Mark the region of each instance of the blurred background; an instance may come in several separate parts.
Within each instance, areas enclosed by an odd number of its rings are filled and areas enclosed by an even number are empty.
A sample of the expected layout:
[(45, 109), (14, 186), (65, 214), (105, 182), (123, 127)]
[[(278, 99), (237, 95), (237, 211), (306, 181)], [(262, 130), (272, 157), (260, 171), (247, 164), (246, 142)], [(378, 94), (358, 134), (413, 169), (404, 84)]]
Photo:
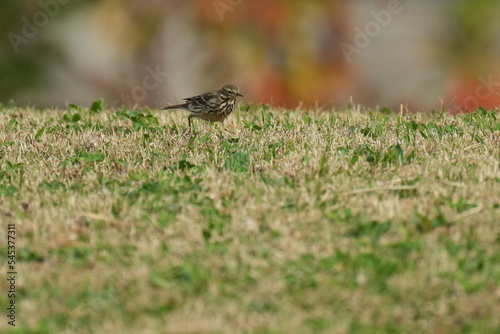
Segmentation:
[(65, 107), (69, 103), (86, 105), (103, 96), (108, 107), (133, 106), (161, 107), (199, 93), (220, 88), (224, 83), (233, 83), (240, 87), (246, 102), (266, 103), (293, 108), (298, 106), (343, 107), (352, 101), (371, 107), (388, 107), (397, 110), (403, 105), (412, 111), (446, 108), (452, 112), (472, 111), (481, 106), (488, 109), (500, 106), (500, 0), (468, 0), (310, 0), (200, 0), (196, 1), (130, 0), (97, 0), (91, 1), (45, 0), (34, 1), (6, 0), (0, 6), (0, 103), (7, 104)]

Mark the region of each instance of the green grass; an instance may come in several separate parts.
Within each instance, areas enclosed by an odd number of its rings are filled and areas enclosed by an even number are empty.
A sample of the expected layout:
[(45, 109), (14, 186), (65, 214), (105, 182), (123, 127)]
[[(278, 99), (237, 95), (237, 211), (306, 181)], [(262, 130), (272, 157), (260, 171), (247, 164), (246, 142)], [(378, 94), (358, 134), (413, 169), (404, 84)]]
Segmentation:
[[(2, 245), (8, 223), (16, 223), (17, 235), (18, 306), (17, 331), (13, 331), (2, 314), (1, 333), (471, 333), (499, 333), (500, 325), (500, 114), (479, 109), (475, 114), (453, 115), (435, 113), (398, 115), (386, 109), (379, 111), (344, 110), (340, 111), (286, 110), (263, 106), (244, 106), (227, 120), (224, 127), (195, 120), (196, 134), (181, 135), (188, 120), (183, 112), (104, 110), (99, 100), (88, 110), (73, 105), (67, 110), (40, 110), (5, 107), (0, 111), (0, 207)], [(2, 246), (0, 255), (5, 263), (7, 249)], [(6, 293), (1, 292), (1, 305), (6, 305)]]

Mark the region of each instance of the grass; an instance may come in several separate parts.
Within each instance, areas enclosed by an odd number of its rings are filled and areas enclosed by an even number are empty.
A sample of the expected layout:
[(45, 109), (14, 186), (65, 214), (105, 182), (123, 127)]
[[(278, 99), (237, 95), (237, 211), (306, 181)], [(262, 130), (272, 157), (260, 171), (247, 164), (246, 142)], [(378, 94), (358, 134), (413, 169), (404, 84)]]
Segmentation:
[[(490, 333), (500, 333), (500, 114), (479, 108), (475, 114), (449, 115), (443, 113), (395, 114), (386, 109), (379, 111), (344, 110), (340, 111), (286, 110), (263, 106), (242, 106), (223, 127), (195, 120), (196, 135), (181, 136), (187, 121), (184, 112), (161, 112), (157, 110), (104, 110), (100, 100), (88, 110), (73, 105), (66, 110), (41, 110), (4, 107), (0, 111), (0, 208), (2, 244), (9, 223), (16, 223), (17, 293), (18, 316), (16, 330), (8, 326), (4, 314), (0, 326), (2, 333)], [(7, 305), (6, 293), (1, 292), (1, 305)], [(6, 248), (1, 248), (1, 257), (7, 259)]]

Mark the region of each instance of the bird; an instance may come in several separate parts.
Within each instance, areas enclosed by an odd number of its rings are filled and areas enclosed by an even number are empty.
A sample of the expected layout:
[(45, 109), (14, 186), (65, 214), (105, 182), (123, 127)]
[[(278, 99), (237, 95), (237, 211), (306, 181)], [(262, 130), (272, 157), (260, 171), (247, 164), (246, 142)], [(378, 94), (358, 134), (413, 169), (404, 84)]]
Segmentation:
[(191, 118), (199, 118), (211, 122), (223, 122), (234, 110), (236, 106), (236, 99), (238, 96), (243, 97), (238, 87), (232, 84), (227, 84), (218, 90), (209, 92), (199, 95), (183, 99), (185, 103), (165, 107), (160, 110), (182, 109), (190, 112), (188, 119), (189, 128), (191, 128)]

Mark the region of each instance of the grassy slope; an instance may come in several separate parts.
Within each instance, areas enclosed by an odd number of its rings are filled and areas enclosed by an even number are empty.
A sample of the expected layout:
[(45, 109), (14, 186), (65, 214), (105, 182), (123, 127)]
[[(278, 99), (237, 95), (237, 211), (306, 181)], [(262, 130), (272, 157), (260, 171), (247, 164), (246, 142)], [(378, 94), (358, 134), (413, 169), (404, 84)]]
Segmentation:
[[(500, 331), (500, 114), (482, 111), (469, 115), (402, 115), (355, 111), (323, 112), (279, 110), (261, 107), (245, 107), (227, 122), (226, 129), (196, 120), (197, 135), (189, 137), (180, 134), (187, 121), (184, 113), (151, 111), (156, 118), (108, 110), (95, 114), (81, 110), (81, 121), (54, 110), (3, 109), (0, 113), (0, 212), (2, 224), (17, 223), (18, 323), (28, 333), (84, 333), (113, 332), (132, 333), (187, 332), (256, 333), (383, 333), (387, 332), (482, 333)], [(7, 328), (5, 319), (0, 322), (0, 331)]]

